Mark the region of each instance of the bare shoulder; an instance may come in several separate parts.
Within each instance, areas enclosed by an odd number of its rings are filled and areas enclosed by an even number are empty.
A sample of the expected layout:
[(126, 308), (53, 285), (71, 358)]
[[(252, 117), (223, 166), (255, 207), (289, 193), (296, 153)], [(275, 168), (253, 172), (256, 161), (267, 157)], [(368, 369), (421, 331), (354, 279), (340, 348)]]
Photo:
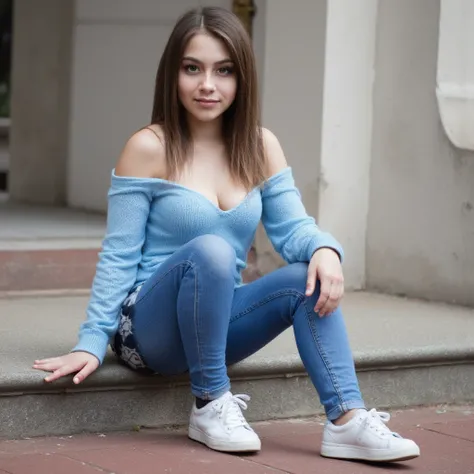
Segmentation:
[(288, 164), (282, 148), (278, 139), (271, 131), (265, 128), (262, 128), (262, 135), (267, 167), (267, 178), (272, 176), (288, 166)]
[(166, 167), (164, 135), (160, 126), (152, 125), (148, 128), (144, 128), (135, 133), (129, 138), (122, 151), (115, 169), (115, 174), (119, 176), (150, 178), (164, 178), (166, 175)]

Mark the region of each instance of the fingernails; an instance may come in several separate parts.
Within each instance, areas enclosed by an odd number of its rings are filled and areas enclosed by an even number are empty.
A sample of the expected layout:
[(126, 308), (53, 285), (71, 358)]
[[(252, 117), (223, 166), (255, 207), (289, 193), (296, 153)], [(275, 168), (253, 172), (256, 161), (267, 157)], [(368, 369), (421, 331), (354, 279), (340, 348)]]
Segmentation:
[(80, 380), (78, 377), (75, 377), (73, 380), (74, 383), (77, 384), (81, 381)]
[(47, 382), (49, 382), (51, 380), (50, 377), (46, 377), (44, 380)]

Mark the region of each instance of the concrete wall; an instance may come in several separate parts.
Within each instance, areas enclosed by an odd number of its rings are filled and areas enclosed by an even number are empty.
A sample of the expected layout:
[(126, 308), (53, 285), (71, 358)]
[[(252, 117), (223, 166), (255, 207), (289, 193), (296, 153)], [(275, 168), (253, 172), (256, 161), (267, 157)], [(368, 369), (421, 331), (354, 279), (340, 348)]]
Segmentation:
[(367, 286), (371, 289), (474, 306), (474, 154), (456, 149), (449, 142), (440, 123), (435, 94), (435, 88), (439, 19), (439, 2), (431, 0), (397, 0), (380, 0), (378, 18), (372, 166), (367, 247)]
[(10, 137), (9, 190), (11, 199), (38, 204), (64, 204), (66, 196), (66, 163), (68, 136), (71, 51), (73, 12), (74, 1), (70, 0), (15, 0), (14, 9), (11, 113), (12, 123)]
[[(106, 193), (110, 180), (110, 173), (128, 137), (135, 131), (149, 122), (151, 113), (156, 69), (167, 39), (178, 16), (186, 10), (201, 3), (197, 0), (175, 0), (171, 2), (151, 0), (100, 0), (77, 0), (74, 30), (72, 102), (68, 174), (68, 204), (73, 207), (104, 211), (106, 207)], [(214, 0), (214, 4), (230, 6), (230, 0)]]

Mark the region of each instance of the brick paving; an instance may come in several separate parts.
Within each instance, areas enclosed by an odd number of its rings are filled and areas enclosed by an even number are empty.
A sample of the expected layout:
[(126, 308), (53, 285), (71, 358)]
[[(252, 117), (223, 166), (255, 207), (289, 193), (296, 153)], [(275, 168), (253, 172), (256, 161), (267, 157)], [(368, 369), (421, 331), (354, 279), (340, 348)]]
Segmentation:
[(417, 441), (421, 448), (422, 456), (417, 459), (396, 464), (376, 465), (325, 459), (318, 455), (323, 425), (323, 418), (299, 419), (257, 423), (253, 425), (262, 438), (262, 451), (254, 455), (230, 455), (214, 452), (188, 439), (184, 428), (152, 430), (144, 429), (137, 432), (80, 435), (19, 440), (0, 440), (0, 474), (154, 474), (158, 473), (181, 474), (271, 474), (279, 473), (304, 474), (308, 473), (329, 474), (357, 474), (406, 472), (412, 474), (474, 474), (474, 406), (437, 407), (392, 411), (391, 428)]

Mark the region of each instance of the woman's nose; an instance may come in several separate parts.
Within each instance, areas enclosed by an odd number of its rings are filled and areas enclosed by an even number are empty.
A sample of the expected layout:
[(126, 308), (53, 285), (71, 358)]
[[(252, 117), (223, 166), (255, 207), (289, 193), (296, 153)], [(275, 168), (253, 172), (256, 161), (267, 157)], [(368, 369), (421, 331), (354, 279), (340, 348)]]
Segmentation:
[(211, 74), (206, 74), (203, 79), (202, 84), (201, 82), (200, 87), (201, 91), (206, 92), (213, 92), (215, 89), (215, 83)]

